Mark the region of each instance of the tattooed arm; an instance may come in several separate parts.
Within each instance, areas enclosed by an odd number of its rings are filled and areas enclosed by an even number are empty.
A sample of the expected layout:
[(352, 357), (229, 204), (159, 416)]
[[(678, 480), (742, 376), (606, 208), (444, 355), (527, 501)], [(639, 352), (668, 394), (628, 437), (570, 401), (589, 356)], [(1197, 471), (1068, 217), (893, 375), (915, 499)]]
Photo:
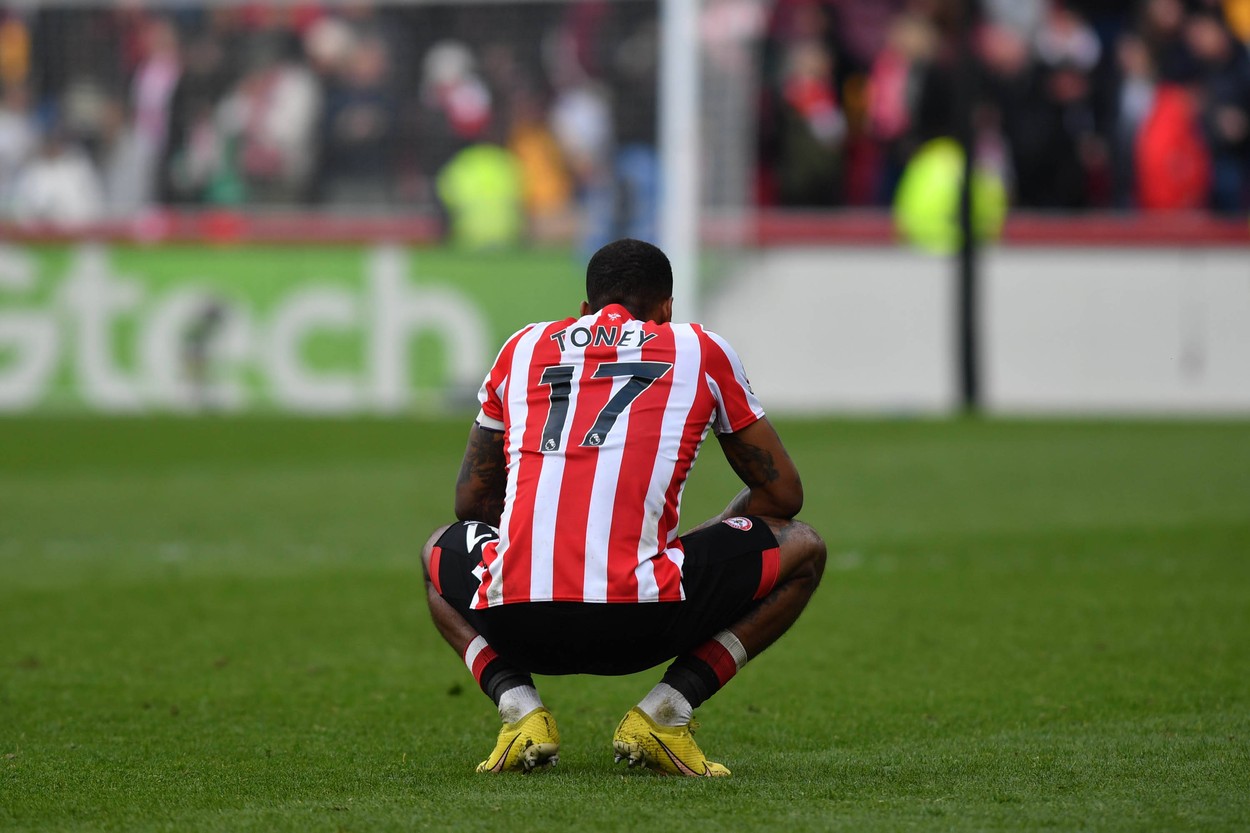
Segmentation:
[(456, 487), (455, 498), (455, 515), (460, 520), (476, 520), (498, 527), (503, 509), (506, 483), (506, 462), (503, 449), (504, 432), (488, 430), (475, 423), (471, 429)]
[(803, 504), (803, 489), (798, 472), (771, 423), (766, 417), (737, 432), (717, 436), (729, 464), (747, 487), (729, 505), (719, 519), (745, 514), (759, 515), (788, 520), (798, 514)]

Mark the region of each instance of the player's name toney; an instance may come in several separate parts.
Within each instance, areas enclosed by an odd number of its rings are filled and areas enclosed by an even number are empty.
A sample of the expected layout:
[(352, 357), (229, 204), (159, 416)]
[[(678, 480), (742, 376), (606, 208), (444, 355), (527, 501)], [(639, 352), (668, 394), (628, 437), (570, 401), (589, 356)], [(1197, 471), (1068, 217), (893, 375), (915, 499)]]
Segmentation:
[(551, 335), (549, 339), (557, 341), (561, 352), (569, 345), (576, 348), (584, 348), (588, 346), (627, 347), (641, 347), (659, 335), (655, 333), (647, 333), (640, 329), (629, 329), (622, 331), (620, 327), (596, 325), (593, 329), (580, 326), (560, 331)]

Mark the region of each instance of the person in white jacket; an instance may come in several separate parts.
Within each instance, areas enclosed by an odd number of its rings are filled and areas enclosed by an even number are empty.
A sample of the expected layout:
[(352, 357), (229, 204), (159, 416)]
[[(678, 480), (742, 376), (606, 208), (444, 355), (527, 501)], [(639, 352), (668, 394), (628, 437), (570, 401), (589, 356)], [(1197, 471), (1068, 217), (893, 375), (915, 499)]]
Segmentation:
[(19, 223), (31, 225), (46, 224), (66, 229), (86, 225), (102, 220), (104, 205), (103, 189), (100, 177), (88, 156), (79, 148), (69, 143), (59, 129), (53, 128), (45, 134), (39, 152), (24, 167), (18, 175), (12, 197), (12, 215)]

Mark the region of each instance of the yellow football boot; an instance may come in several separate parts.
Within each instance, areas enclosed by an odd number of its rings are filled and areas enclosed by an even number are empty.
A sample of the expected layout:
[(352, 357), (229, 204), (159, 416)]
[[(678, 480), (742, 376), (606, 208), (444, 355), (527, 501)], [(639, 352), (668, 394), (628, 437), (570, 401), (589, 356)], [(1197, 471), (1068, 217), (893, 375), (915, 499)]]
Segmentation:
[(514, 723), (504, 724), (499, 733), (496, 746), (487, 759), (478, 765), (476, 771), (497, 773), (507, 771), (531, 772), (536, 769), (557, 765), (560, 739), (559, 731), (553, 716), (547, 708), (541, 707), (532, 711)]
[(635, 707), (630, 710), (617, 728), (613, 740), (616, 762), (627, 761), (630, 767), (641, 766), (666, 775), (717, 777), (730, 776), (730, 770), (721, 764), (707, 760), (692, 736), (694, 725), (671, 727), (657, 725), (647, 714)]

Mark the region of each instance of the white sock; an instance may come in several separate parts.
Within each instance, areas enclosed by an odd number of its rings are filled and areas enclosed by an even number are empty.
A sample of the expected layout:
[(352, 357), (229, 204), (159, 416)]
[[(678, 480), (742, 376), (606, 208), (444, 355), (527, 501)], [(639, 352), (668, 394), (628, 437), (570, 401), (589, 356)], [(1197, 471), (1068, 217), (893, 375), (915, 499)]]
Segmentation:
[(507, 690), (500, 695), (498, 708), (501, 719), (505, 723), (514, 723), (532, 711), (543, 706), (543, 702), (535, 687), (527, 685), (520, 685)]
[(693, 714), (693, 707), (686, 697), (674, 688), (665, 683), (661, 682), (638, 704), (638, 708), (649, 716), (658, 724), (664, 726), (680, 726), (689, 724)]
[(713, 637), (719, 643), (729, 652), (733, 659), (737, 670), (740, 670), (747, 663), (749, 658), (746, 650), (736, 635), (731, 631), (727, 629), (720, 632)]

